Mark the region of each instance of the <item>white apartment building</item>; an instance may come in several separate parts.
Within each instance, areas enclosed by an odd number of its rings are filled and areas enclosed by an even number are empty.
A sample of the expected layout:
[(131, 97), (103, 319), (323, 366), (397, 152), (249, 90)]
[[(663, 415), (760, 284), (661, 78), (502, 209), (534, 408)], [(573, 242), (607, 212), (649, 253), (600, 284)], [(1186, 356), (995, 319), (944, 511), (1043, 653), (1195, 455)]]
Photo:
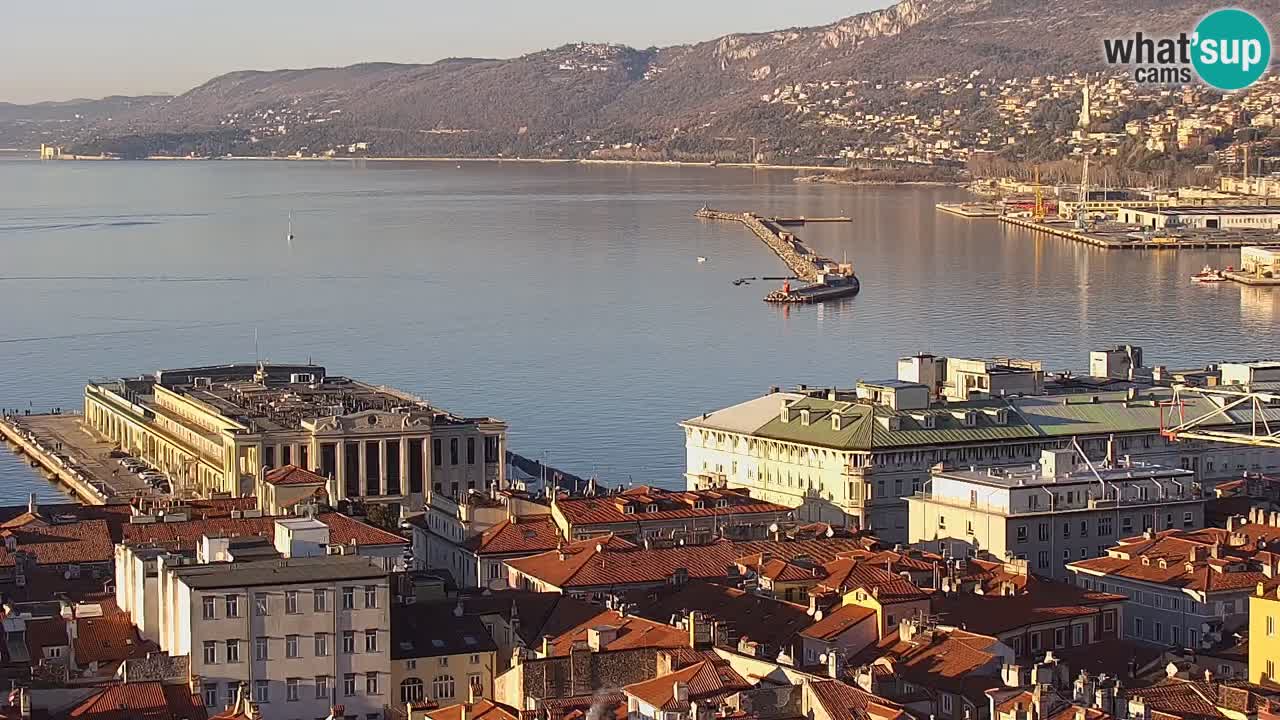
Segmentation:
[[(898, 380), (860, 383), (855, 390), (813, 390), (779, 391), (681, 422), (686, 438), (686, 477), (689, 488), (724, 486), (748, 488), (754, 498), (796, 508), (797, 520), (845, 523), (868, 529), (887, 542), (909, 542), (906, 497), (922, 491), (934, 465), (983, 468), (1036, 462), (1044, 450), (1064, 449), (1078, 442), (1092, 461), (1128, 457), (1133, 461), (1194, 471), (1206, 492), (1220, 481), (1238, 479), (1245, 471), (1262, 472), (1280, 470), (1280, 450), (1186, 440), (1174, 442), (1161, 435), (1163, 403), (1171, 398), (1171, 389), (1153, 386), (1108, 390), (1121, 381), (1073, 376), (1070, 394), (1029, 394), (1010, 389), (1034, 387), (1039, 369), (1028, 363), (992, 362), (997, 373), (984, 376), (968, 361), (950, 382), (936, 364), (912, 362), (920, 357), (903, 359)], [(1250, 419), (1244, 410), (1220, 411), (1219, 401), (1205, 398), (1183, 398), (1187, 417), (1218, 413), (1210, 422), (1217, 429), (1246, 427)], [(1066, 383), (1044, 381), (1043, 393), (1068, 391)], [(969, 400), (950, 400), (946, 393), (965, 393)]]
[[(159, 648), (173, 655), (189, 655), (195, 689), (210, 709), (231, 706), (240, 691), (258, 704), (264, 720), (327, 717), (335, 704), (344, 706), (346, 714), (364, 718), (382, 717), (384, 706), (396, 703), (391, 682), (391, 595), (387, 571), (375, 560), (353, 555), (327, 555), (327, 532), (318, 521), (301, 518), (277, 522), (274, 544), (261, 539), (203, 538), (195, 557), (138, 550), (139, 563), (152, 554), (154, 581), (118, 582), (117, 595), (153, 614)], [(142, 599), (134, 595), (138, 587), (149, 590)]]
[(1065, 563), (1101, 556), (1120, 539), (1151, 529), (1197, 530), (1204, 527), (1204, 498), (1191, 471), (1124, 461), (1092, 468), (1080, 462), (1074, 449), (1042, 451), (1040, 463), (979, 469), (936, 470), (921, 493), (908, 497), (910, 543), (959, 558), (971, 555), (999, 561), (1013, 559), (1026, 560), (1034, 573), (1064, 581), (1072, 578)]

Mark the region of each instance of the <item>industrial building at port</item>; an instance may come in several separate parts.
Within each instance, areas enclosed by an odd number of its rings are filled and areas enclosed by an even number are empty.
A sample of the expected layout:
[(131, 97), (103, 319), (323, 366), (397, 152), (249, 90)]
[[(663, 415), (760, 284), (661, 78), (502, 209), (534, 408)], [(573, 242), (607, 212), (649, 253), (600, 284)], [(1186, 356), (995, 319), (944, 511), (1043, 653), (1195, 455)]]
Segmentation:
[[(1088, 375), (1046, 374), (1038, 361), (976, 359), (919, 355), (899, 360), (897, 378), (885, 381), (859, 381), (854, 388), (772, 388), (763, 396), (684, 421), (688, 487), (747, 487), (755, 498), (794, 507), (799, 518), (865, 528), (888, 542), (911, 542), (908, 501), (925, 503), (931, 496), (931, 474), (937, 466), (983, 469), (997, 466), (1028, 465), (1041, 461), (1043, 452), (1076, 448), (1102, 468), (1142, 463), (1192, 472), (1197, 495), (1245, 473), (1280, 470), (1280, 449), (1189, 439), (1174, 441), (1162, 432), (1173, 412), (1190, 417), (1206, 416), (1205, 424), (1224, 431), (1247, 430), (1252, 419), (1246, 407), (1222, 408), (1222, 401), (1208, 396), (1181, 395), (1173, 408), (1174, 384), (1251, 386), (1280, 380), (1280, 362), (1226, 363), (1185, 372), (1145, 366), (1140, 347), (1127, 346), (1091, 352)], [(1110, 541), (1128, 532), (1117, 523)]]

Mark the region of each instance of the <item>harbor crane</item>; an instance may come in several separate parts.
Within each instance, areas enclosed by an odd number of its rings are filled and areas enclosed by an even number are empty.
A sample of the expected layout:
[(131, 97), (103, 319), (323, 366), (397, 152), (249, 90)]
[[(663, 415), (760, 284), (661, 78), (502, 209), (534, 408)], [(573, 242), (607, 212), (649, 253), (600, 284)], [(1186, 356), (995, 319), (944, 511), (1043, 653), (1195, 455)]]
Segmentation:
[[(1280, 388), (1273, 390), (1256, 390), (1249, 387), (1197, 387), (1175, 384), (1171, 399), (1160, 403), (1160, 433), (1170, 441), (1189, 440), (1200, 440), (1265, 448), (1280, 449)], [(1188, 413), (1188, 398), (1207, 400), (1210, 407)], [(1225, 429), (1228, 425), (1238, 427), (1248, 423), (1248, 429)]]

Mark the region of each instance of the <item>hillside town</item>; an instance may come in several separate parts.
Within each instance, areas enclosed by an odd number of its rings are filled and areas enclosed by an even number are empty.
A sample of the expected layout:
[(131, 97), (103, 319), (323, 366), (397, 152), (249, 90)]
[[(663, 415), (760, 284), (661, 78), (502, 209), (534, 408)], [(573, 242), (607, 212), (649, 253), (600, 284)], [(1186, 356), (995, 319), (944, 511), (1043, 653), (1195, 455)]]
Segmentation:
[(1078, 370), (1047, 371), (1036, 359), (951, 357), (923, 353), (901, 358), (891, 379), (860, 380), (852, 387), (783, 387), (683, 421), (687, 472), (666, 486), (610, 487), (511, 456), (502, 419), (459, 415), (394, 389), (328, 373), (324, 366), (257, 364), (182, 368), (87, 384), (81, 412), (6, 411), (0, 426), (9, 444), (79, 500), (0, 508), (3, 669), (11, 688), (0, 718), (288, 720), (303, 718), (378, 720), (729, 720), (1273, 720), (1280, 715), (1280, 443), (1280, 361), (1232, 361), (1177, 369), (1150, 361), (1136, 345), (1091, 350)]

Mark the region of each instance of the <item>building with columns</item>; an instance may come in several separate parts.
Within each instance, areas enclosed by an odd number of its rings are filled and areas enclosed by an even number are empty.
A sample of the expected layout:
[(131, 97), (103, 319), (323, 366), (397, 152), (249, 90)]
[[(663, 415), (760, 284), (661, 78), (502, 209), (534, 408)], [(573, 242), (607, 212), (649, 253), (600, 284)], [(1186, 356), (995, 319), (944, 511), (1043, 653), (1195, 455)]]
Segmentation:
[(406, 392), (327, 374), (323, 366), (260, 363), (159, 370), (154, 375), (88, 383), (85, 388), (84, 413), (86, 424), (126, 451), (145, 460), (172, 478), (175, 494), (205, 497), (217, 494), (252, 495), (273, 469), (292, 466), (317, 473), (326, 479), (325, 493), (332, 503), (342, 500), (396, 504), (409, 511), (422, 510), (428, 489), (458, 497), (470, 490), (505, 485), (506, 423), (492, 417), (462, 417), (436, 407)]

